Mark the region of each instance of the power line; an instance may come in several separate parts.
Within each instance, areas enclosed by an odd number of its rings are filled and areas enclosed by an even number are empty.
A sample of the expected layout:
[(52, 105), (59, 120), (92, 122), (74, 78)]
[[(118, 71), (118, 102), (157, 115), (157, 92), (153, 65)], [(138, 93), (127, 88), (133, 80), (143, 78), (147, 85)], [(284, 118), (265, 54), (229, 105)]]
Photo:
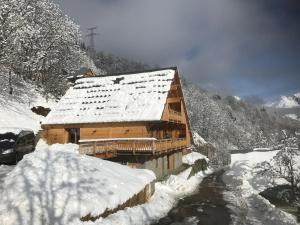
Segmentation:
[(95, 47), (95, 44), (94, 37), (99, 34), (94, 31), (97, 29), (97, 26), (96, 26), (94, 27), (87, 28), (87, 29), (89, 33), (90, 34), (85, 35), (90, 38), (90, 43), (89, 48), (93, 49), (94, 51)]

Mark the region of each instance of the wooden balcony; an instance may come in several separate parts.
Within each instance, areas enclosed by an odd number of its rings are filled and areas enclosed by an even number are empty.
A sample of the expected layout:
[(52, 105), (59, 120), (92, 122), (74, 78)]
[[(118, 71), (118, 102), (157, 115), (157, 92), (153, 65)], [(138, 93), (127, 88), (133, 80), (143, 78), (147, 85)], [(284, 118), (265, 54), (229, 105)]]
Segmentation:
[(176, 111), (169, 108), (169, 120), (173, 122), (180, 123), (181, 123), (183, 118), (182, 119), (182, 115), (181, 113)]
[(128, 139), (106, 139), (84, 140), (80, 140), (80, 154), (94, 155), (98, 155), (102, 158), (110, 158), (115, 156), (118, 154), (160, 154), (164, 152), (171, 151), (179, 149), (187, 148), (187, 143), (186, 139), (166, 139), (158, 140), (154, 138), (138, 138), (134, 139), (133, 137)]

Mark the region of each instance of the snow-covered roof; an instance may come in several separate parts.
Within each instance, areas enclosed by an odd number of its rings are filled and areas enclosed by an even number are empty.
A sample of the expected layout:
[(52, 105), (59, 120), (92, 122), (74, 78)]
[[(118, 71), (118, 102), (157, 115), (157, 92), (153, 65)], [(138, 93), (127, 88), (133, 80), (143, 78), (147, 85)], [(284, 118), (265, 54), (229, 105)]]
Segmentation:
[(168, 68), (160, 70), (139, 73), (108, 76), (84, 78), (77, 80), (74, 86), (69, 89), (56, 106), (43, 121), (43, 125), (52, 124), (65, 124), (88, 123), (119, 122), (146, 121), (157, 121), (161, 119), (164, 107), (171, 84), (175, 74), (175, 69)]

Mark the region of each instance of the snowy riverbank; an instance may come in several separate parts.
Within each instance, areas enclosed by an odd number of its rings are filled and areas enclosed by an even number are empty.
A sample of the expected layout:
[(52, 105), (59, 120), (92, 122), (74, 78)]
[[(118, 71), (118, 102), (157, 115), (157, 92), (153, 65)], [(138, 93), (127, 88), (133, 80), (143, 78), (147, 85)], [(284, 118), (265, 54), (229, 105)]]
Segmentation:
[(270, 161), (275, 156), (278, 151), (270, 151), (266, 152), (252, 152), (244, 154), (232, 154), (232, 162), (229, 170), (225, 174), (223, 178), (230, 190), (225, 193), (225, 199), (231, 203), (229, 206), (235, 213), (233, 220), (235, 221), (234, 224), (269, 225), (281, 225), (283, 224), (288, 225), (297, 224), (296, 220), (293, 216), (278, 209), (267, 200), (260, 196), (259, 193), (269, 187), (274, 186), (273, 182), (280, 184), (285, 181), (279, 180), (274, 180), (270, 177), (266, 177), (256, 176), (253, 169), (257, 164), (266, 161)]

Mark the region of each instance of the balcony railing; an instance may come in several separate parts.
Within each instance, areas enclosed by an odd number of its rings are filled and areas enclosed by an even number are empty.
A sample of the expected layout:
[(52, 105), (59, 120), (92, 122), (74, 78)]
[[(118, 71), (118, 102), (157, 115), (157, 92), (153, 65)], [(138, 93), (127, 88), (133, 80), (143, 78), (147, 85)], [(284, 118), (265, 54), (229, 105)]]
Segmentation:
[(187, 147), (187, 143), (186, 139), (164, 139), (158, 140), (154, 138), (138, 138), (136, 139), (131, 138), (127, 139), (106, 139), (84, 140), (80, 140), (80, 154), (86, 154), (90, 155), (111, 153), (116, 154), (128, 153), (133, 154), (145, 153), (148, 154), (157, 154), (178, 149), (182, 149)]
[(182, 116), (181, 112), (176, 111), (171, 109), (170, 107), (169, 110), (169, 120), (172, 121), (177, 122), (181, 122), (182, 120)]

